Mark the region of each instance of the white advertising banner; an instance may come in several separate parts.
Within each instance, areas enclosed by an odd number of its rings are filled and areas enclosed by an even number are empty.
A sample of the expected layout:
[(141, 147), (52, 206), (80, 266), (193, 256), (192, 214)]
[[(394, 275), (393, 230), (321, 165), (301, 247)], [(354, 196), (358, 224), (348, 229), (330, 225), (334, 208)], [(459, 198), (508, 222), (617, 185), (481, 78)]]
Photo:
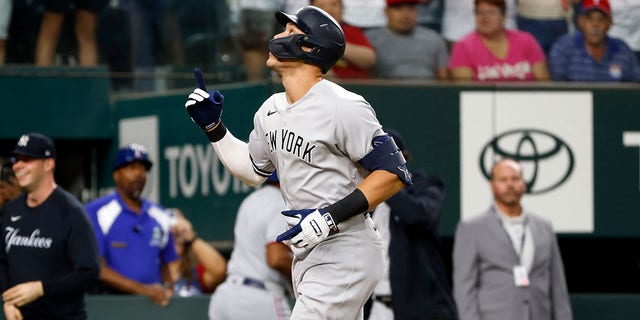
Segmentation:
[(525, 209), (551, 220), (556, 232), (579, 233), (590, 233), (594, 231), (593, 184), (593, 105), (591, 92), (538, 92), (516, 91), (490, 92), (475, 91), (460, 93), (460, 129), (461, 219), (466, 219), (484, 211), (494, 202), (488, 182), (491, 167), (495, 161), (507, 157), (521, 162), (528, 190), (521, 201)]
[(146, 116), (142, 117), (128, 118), (119, 121), (119, 147), (133, 143), (139, 144), (143, 146), (147, 149), (149, 157), (153, 165), (150, 171), (148, 172), (146, 185), (143, 191), (143, 197), (155, 202), (159, 201), (160, 180), (159, 173), (159, 163), (158, 118), (157, 116)]

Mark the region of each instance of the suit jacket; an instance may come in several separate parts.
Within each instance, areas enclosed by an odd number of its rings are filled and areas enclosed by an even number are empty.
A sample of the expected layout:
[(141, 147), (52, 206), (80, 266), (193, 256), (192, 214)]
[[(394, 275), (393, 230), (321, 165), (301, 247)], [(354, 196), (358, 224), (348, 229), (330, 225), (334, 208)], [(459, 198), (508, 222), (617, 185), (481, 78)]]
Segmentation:
[(501, 224), (496, 209), (492, 206), (482, 214), (467, 221), (460, 222), (456, 231), (453, 255), (453, 272), (454, 296), (461, 320), (518, 320), (522, 319), (541, 320), (572, 320), (572, 313), (560, 254), (556, 237), (549, 222), (527, 211), (528, 223), (534, 242), (534, 257), (529, 276), (530, 285), (526, 287), (516, 287), (514, 283), (513, 267), (520, 264), (518, 256), (504, 228)]

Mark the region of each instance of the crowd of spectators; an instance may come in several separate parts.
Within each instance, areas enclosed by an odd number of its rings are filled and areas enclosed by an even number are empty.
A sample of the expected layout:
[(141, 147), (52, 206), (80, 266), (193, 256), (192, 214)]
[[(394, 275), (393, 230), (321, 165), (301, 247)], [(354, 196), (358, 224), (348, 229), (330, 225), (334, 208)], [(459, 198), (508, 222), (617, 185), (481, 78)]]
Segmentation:
[[(272, 76), (264, 65), (267, 55), (266, 43), (276, 27), (272, 17), (276, 11), (292, 12), (305, 5), (315, 5), (332, 14), (345, 30), (348, 43), (345, 56), (328, 76), (343, 79), (357, 78), (496, 81), (558, 81), (639, 82), (638, 60), (640, 53), (640, 24), (636, 18), (640, 8), (638, 2), (621, 0), (474, 0), (462, 1), (454, 0), (289, 0), (255, 1), (233, 0), (209, 2), (198, 0), (183, 1), (99, 0), (85, 2), (0, 0), (0, 64), (34, 64), (38, 66), (78, 65), (83, 66), (107, 65), (112, 76), (112, 86), (115, 91), (143, 91), (160, 90), (167, 86), (167, 81), (157, 81), (168, 74), (186, 73), (198, 65), (218, 83), (263, 80)], [(179, 78), (168, 85), (185, 86)]]

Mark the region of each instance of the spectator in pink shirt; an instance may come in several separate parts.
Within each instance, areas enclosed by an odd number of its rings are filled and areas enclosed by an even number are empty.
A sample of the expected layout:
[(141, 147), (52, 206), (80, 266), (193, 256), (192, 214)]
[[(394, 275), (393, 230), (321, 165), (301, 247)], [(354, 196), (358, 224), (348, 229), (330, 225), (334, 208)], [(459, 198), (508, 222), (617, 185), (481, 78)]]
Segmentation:
[(505, 29), (505, 19), (506, 5), (504, 0), (475, 0), (476, 31), (468, 35), (454, 45), (449, 64), (452, 79), (459, 81), (471, 80), (478, 81), (540, 81), (549, 79), (549, 74), (546, 65), (545, 56), (540, 46), (531, 34), (520, 31)]

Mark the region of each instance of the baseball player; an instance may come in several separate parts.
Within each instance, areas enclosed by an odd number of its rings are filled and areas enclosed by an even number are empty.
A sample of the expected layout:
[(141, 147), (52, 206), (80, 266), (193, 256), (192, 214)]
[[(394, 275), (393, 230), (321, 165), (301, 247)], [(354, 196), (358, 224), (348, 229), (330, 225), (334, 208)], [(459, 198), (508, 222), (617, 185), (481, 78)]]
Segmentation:
[(292, 252), (286, 245), (273, 241), (285, 225), (284, 216), (272, 216), (286, 209), (279, 187), (279, 182), (276, 172), (266, 182), (264, 187), (258, 189), (245, 198), (239, 207), (234, 230), (235, 244), (228, 264), (227, 277), (224, 283), (217, 288), (212, 296), (209, 308), (209, 320), (248, 320), (260, 318), (266, 320), (279, 320), (290, 319), (291, 309), (286, 293), (291, 291), (291, 274)]
[(223, 98), (219, 91), (207, 92), (199, 69), (195, 71), (198, 87), (190, 94), (185, 106), (193, 121), (204, 130), (219, 158), (232, 174), (251, 186), (260, 185), (276, 168), (280, 174), (281, 188), (286, 205), (291, 210), (283, 211), (290, 228), (276, 238), (294, 247), (292, 278), (296, 299), (291, 319), (362, 319), (362, 307), (373, 291), (382, 273), (384, 257), (381, 240), (368, 213), (373, 208), (403, 188), (410, 180), (405, 161), (392, 138), (383, 131), (373, 109), (365, 99), (325, 79), (324, 75), (345, 52), (345, 36), (339, 24), (327, 13), (313, 6), (305, 6), (295, 14), (276, 12), (276, 20), (286, 28), (267, 43), (270, 53), (266, 64), (280, 76), (285, 91), (271, 95), (254, 115), (254, 128), (250, 134), (248, 143), (235, 138), (220, 120)]

